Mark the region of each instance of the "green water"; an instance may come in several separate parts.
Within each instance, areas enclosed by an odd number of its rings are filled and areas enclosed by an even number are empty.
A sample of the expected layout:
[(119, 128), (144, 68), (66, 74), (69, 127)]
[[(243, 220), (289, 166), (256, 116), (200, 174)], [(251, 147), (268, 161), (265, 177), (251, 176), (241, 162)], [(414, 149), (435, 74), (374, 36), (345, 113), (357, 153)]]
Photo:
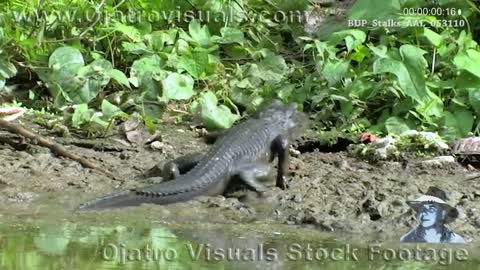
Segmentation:
[(89, 222), (45, 221), (30, 225), (0, 224), (0, 269), (192, 269), (384, 269), (480, 269), (479, 246), (471, 245), (400, 245), (396, 241), (380, 242), (371, 238), (367, 240), (360, 237), (319, 233), (318, 230), (292, 226), (283, 226), (260, 224), (241, 225), (223, 224), (166, 224), (147, 222), (143, 223), (106, 225), (100, 222)]

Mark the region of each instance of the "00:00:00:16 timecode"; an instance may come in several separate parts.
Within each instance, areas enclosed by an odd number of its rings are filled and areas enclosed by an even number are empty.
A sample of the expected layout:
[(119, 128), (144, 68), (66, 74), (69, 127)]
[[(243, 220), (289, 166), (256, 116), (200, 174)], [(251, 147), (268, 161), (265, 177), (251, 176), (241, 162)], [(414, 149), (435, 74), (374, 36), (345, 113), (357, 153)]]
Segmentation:
[(461, 9), (455, 8), (444, 8), (438, 7), (434, 8), (430, 8), (424, 7), (426, 8), (403, 8), (403, 10), (402, 14), (410, 16), (414, 15), (435, 16), (453, 16), (458, 15), (459, 17), (462, 13)]

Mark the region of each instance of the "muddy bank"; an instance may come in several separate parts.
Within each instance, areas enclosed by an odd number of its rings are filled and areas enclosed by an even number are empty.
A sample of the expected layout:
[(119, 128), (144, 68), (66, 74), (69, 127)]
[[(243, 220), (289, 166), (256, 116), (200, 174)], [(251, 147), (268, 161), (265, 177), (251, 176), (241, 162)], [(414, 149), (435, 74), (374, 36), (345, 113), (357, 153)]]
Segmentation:
[[(468, 171), (458, 164), (430, 165), (414, 160), (407, 163), (387, 162), (372, 164), (350, 157), (346, 151), (332, 153), (320, 152), (316, 147), (302, 147), (303, 153), (291, 159), (292, 174), (289, 178), (289, 189), (284, 191), (274, 187), (261, 197), (250, 191), (238, 190), (226, 196), (202, 197), (188, 202), (165, 206), (149, 205), (128, 209), (86, 213), (72, 212), (80, 203), (115, 190), (132, 188), (152, 184), (156, 179), (145, 180), (141, 175), (157, 163), (185, 154), (203, 150), (208, 147), (196, 132), (184, 126), (160, 126), (161, 142), (159, 150), (153, 150), (148, 146), (132, 146), (127, 144), (122, 135), (118, 134), (102, 139), (56, 138), (70, 150), (87, 158), (115, 175), (119, 180), (114, 180), (99, 171), (85, 168), (74, 161), (56, 157), (47, 149), (24, 142), (16, 136), (0, 131), (0, 213), (4, 222), (32, 219), (66, 219), (85, 222), (108, 222), (134, 219), (168, 223), (270, 223), (303, 225), (327, 232), (363, 233), (372, 234), (382, 239), (397, 239), (415, 224), (414, 214), (406, 204), (406, 199), (414, 199), (433, 185), (446, 190), (451, 204), (456, 205), (461, 209), (462, 216), (449, 226), (469, 240), (480, 239), (480, 214), (478, 208), (480, 201), (480, 180), (463, 181)], [(43, 135), (53, 137), (50, 132), (37, 126), (32, 126)], [(308, 136), (297, 144), (311, 143), (314, 138)]]

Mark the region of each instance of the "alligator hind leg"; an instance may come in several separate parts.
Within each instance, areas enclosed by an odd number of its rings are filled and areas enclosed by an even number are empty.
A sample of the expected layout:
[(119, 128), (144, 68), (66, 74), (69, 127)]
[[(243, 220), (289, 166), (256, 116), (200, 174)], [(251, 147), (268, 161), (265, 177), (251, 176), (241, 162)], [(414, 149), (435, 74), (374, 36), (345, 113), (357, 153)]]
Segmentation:
[(264, 192), (268, 189), (261, 183), (257, 180), (260, 179), (267, 178), (270, 173), (270, 166), (266, 164), (260, 163), (246, 163), (240, 165), (236, 167), (237, 174), (247, 186), (257, 192)]
[(189, 171), (199, 163), (203, 159), (204, 155), (203, 153), (192, 153), (179, 157), (164, 164), (162, 171), (162, 176), (165, 181), (170, 180), (177, 178), (180, 174), (184, 174)]
[(289, 142), (287, 137), (283, 135), (279, 135), (281, 136), (276, 137), (272, 144), (271, 149), (272, 153), (271, 157), (272, 161), (275, 156), (278, 156), (277, 176), (276, 181), (276, 186), (282, 189), (287, 189), (286, 182), (286, 176), (288, 168), (289, 160)]
[(218, 139), (222, 137), (226, 134), (228, 130), (224, 130), (226, 131), (222, 131), (210, 132), (204, 136), (204, 141), (208, 144), (214, 144)]
[(156, 165), (147, 171), (144, 176), (149, 177), (162, 176), (164, 182), (170, 180), (177, 178), (180, 174), (184, 174), (190, 170), (204, 157), (204, 153), (192, 153), (177, 158), (173, 160), (166, 162), (167, 163), (162, 162)]

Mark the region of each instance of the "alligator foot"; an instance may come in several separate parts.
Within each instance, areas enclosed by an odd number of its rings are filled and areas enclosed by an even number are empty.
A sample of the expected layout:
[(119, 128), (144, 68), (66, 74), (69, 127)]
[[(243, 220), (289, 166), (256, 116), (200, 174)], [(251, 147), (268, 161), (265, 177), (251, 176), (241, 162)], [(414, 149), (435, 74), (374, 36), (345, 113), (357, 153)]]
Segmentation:
[(276, 181), (276, 186), (282, 189), (287, 189), (286, 180), (286, 175), (288, 170), (289, 156), (289, 142), (287, 136), (280, 135), (272, 142), (271, 150), (273, 154), (271, 157), (272, 159), (276, 156), (278, 156), (277, 176)]
[(266, 164), (260, 163), (244, 163), (237, 166), (236, 170), (238, 171), (237, 175), (241, 178), (248, 187), (257, 192), (260, 193), (267, 191), (267, 188), (263, 184), (258, 181), (258, 179), (263, 179), (268, 177), (270, 173), (270, 166)]

